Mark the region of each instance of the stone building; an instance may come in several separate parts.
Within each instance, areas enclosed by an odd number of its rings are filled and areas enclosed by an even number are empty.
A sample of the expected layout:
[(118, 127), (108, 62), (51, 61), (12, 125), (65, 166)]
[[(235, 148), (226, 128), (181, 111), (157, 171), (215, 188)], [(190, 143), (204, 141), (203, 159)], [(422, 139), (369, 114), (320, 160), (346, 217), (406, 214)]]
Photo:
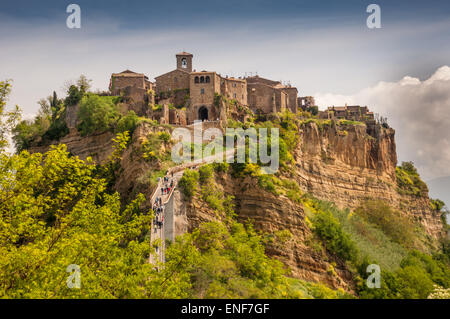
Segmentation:
[(332, 106), (327, 108), (327, 110), (319, 112), (319, 118), (328, 119), (341, 119), (357, 121), (366, 122), (374, 120), (374, 113), (369, 111), (368, 106), (361, 106), (357, 105), (351, 106), (344, 105), (346, 106)]
[(142, 89), (147, 91), (153, 88), (153, 84), (149, 81), (148, 77), (141, 73), (137, 73), (129, 70), (126, 70), (120, 73), (113, 73), (110, 80), (110, 84), (109, 89), (113, 95), (120, 95), (120, 91), (128, 87), (132, 87), (138, 89)]
[(148, 77), (141, 73), (137, 73), (129, 70), (126, 70), (120, 73), (113, 73), (111, 76), (109, 88), (112, 95), (117, 96), (123, 96), (128, 106), (123, 112), (131, 111), (135, 111), (138, 115), (143, 116), (147, 114), (149, 104), (154, 105), (154, 94), (150, 92), (153, 91), (154, 87), (153, 83), (149, 81)]
[[(243, 106), (248, 106), (253, 112), (266, 113), (280, 112), (287, 109), (294, 113), (298, 110), (298, 92), (297, 88), (257, 76), (244, 78), (224, 77), (213, 71), (199, 71), (193, 70), (193, 55), (187, 52), (176, 53), (176, 69), (155, 77), (155, 84), (151, 83), (145, 75), (128, 70), (111, 76), (110, 88), (112, 95), (123, 95), (135, 103), (140, 101), (142, 106), (160, 104), (155, 110), (149, 109), (149, 117), (158, 118), (167, 123), (183, 125), (192, 124), (195, 120), (212, 121), (218, 120), (225, 121), (230, 114), (234, 117), (244, 110)], [(149, 90), (154, 91), (149, 95)]]
[(176, 90), (185, 90), (190, 88), (190, 74), (192, 71), (192, 63), (193, 55), (189, 53), (185, 52), (181, 52), (176, 55), (177, 67), (175, 70), (166, 73), (159, 76), (155, 77), (156, 83), (156, 93), (159, 94)]
[[(180, 105), (180, 98), (177, 98), (177, 93), (182, 91), (189, 95), (189, 100), (186, 106), (186, 122), (190, 124), (197, 120), (216, 120), (221, 118), (221, 104), (216, 102), (216, 96), (222, 96), (230, 100), (234, 100), (241, 105), (247, 105), (247, 84), (245, 79), (230, 78), (222, 76), (213, 71), (198, 71), (193, 70), (193, 55), (186, 52), (181, 52), (176, 55), (176, 69), (156, 77), (156, 93), (160, 101), (168, 102), (176, 105)], [(225, 111), (226, 110), (222, 110), (222, 115)]]
[(287, 109), (294, 113), (297, 113), (298, 104), (297, 99), (298, 91), (295, 87), (283, 85), (281, 82), (267, 79), (258, 76), (246, 77), (248, 93), (248, 105), (252, 111), (263, 114), (277, 112), (281, 112)]

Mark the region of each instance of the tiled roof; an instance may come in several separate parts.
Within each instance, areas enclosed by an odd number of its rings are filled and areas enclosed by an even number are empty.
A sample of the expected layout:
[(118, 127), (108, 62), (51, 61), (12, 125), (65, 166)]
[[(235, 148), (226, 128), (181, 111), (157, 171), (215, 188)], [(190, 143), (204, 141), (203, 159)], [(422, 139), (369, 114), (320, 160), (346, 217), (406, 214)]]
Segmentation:
[(184, 51), (179, 53), (175, 54), (178, 56), (184, 55), (193, 56), (192, 54)]
[(125, 70), (125, 71), (118, 73), (113, 73), (112, 76), (115, 77), (145, 77), (145, 75), (141, 73), (137, 73), (129, 70)]

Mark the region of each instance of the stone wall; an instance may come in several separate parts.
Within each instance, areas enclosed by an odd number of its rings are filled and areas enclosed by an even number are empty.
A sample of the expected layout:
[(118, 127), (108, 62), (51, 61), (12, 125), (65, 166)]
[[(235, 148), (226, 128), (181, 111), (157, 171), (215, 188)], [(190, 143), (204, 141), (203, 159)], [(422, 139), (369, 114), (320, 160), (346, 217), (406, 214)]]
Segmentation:
[(287, 87), (282, 90), (288, 95), (288, 102), (287, 106), (290, 110), (292, 113), (296, 114), (298, 109), (298, 102), (297, 98), (298, 92), (297, 88), (293, 87)]
[(189, 89), (190, 83), (189, 85), (190, 78), (190, 74), (186, 71), (177, 69), (162, 75), (155, 78), (156, 82), (156, 93), (159, 94), (165, 92), (184, 89)]
[(142, 88), (142, 89), (146, 88), (144, 75), (140, 76), (113, 76), (111, 79), (111, 92), (115, 95), (119, 95), (118, 93), (120, 90), (130, 86), (131, 87)]
[(185, 125), (187, 124), (186, 115), (186, 110), (176, 109), (169, 109), (169, 122), (170, 124), (179, 125)]
[(248, 105), (247, 96), (247, 84), (245, 80), (232, 78), (222, 78), (221, 83), (221, 94), (228, 99), (232, 99), (236, 100), (239, 104), (244, 105)]
[(276, 112), (275, 101), (275, 91), (272, 87), (265, 84), (259, 83), (248, 83), (247, 88), (248, 86), (248, 103), (249, 107), (252, 111), (256, 113), (260, 112), (265, 113), (269, 113)]

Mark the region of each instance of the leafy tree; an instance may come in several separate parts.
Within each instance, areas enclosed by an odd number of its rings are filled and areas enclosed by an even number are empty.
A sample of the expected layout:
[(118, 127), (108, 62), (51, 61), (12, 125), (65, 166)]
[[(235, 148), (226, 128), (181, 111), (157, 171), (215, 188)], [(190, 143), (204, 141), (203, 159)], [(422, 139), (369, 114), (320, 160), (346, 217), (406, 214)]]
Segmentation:
[(81, 76), (77, 79), (76, 84), (80, 91), (81, 92), (84, 94), (90, 91), (91, 85), (92, 80), (88, 79), (87, 78), (85, 75), (79, 75)]
[(315, 116), (316, 115), (318, 114), (318, 106), (311, 106), (307, 108), (306, 111), (310, 113)]
[(178, 184), (183, 192), (184, 195), (189, 199), (191, 199), (195, 192), (198, 186), (199, 177), (199, 173), (197, 171), (188, 169), (186, 170), (185, 170), (183, 175)]
[[(0, 297), (19, 298), (134, 298), (149, 296), (145, 286), (158, 275), (152, 276), (152, 267), (146, 262), (150, 252), (148, 242), (144, 240), (150, 224), (151, 215), (140, 209), (144, 197), (140, 195), (122, 211), (118, 193), (111, 194), (105, 193), (105, 181), (94, 176), (95, 167), (90, 159), (84, 162), (75, 157), (69, 157), (65, 145), (52, 148), (46, 155), (22, 153), (11, 157), (5, 156), (0, 157), (0, 213), (1, 217), (0, 232)], [(65, 283), (69, 274), (65, 271), (70, 264), (79, 265), (81, 270), (81, 289), (69, 289)]]
[(117, 131), (119, 132), (123, 132), (127, 131), (132, 135), (139, 122), (139, 118), (135, 112), (133, 111), (129, 111), (125, 116), (121, 117), (117, 124)]
[(88, 94), (82, 98), (78, 114), (78, 118), (80, 122), (78, 129), (83, 137), (97, 131), (102, 132), (111, 129), (119, 117), (119, 114), (113, 102), (109, 99), (104, 99), (94, 94)]
[(84, 94), (77, 86), (73, 85), (71, 85), (68, 90), (66, 100), (65, 98), (65, 102), (66, 106), (71, 106), (76, 105), (80, 102), (83, 97), (83, 93)]
[(325, 242), (327, 249), (336, 254), (345, 260), (356, 262), (358, 255), (358, 250), (355, 244), (347, 233), (344, 232), (339, 222), (331, 213), (319, 210), (314, 216), (313, 221), (314, 228), (313, 229), (316, 234)]

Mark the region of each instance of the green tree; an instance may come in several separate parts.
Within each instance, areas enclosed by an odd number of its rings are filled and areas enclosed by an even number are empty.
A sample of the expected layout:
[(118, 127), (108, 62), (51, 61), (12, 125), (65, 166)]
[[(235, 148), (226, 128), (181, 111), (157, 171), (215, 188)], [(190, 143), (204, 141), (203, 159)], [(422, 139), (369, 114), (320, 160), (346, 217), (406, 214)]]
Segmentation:
[(135, 112), (133, 111), (129, 111), (125, 116), (121, 117), (117, 124), (117, 132), (123, 132), (128, 131), (132, 135), (137, 126), (139, 122), (139, 118)]
[(197, 189), (198, 185), (199, 178), (199, 174), (198, 172), (194, 170), (186, 169), (183, 175), (178, 184), (183, 192), (184, 195), (189, 199), (191, 199)]
[(78, 118), (80, 122), (78, 129), (83, 137), (84, 136), (97, 132), (103, 132), (112, 128), (119, 118), (119, 114), (113, 102), (109, 99), (103, 99), (97, 95), (93, 94), (88, 94), (82, 98), (78, 114)]
[[(144, 236), (149, 229), (151, 215), (140, 209), (144, 197), (140, 195), (122, 211), (118, 193), (107, 194), (104, 180), (96, 178), (94, 174), (95, 166), (89, 158), (86, 163), (75, 157), (70, 157), (64, 146), (53, 147), (47, 154), (29, 154), (25, 152), (9, 157), (3, 155), (0, 160), (0, 217), (0, 297), (18, 298), (137, 298), (148, 296), (149, 292), (144, 287), (158, 276), (147, 261), (151, 250)], [(82, 289), (69, 289), (66, 284), (67, 275), (66, 268), (72, 264), (80, 265)]]

